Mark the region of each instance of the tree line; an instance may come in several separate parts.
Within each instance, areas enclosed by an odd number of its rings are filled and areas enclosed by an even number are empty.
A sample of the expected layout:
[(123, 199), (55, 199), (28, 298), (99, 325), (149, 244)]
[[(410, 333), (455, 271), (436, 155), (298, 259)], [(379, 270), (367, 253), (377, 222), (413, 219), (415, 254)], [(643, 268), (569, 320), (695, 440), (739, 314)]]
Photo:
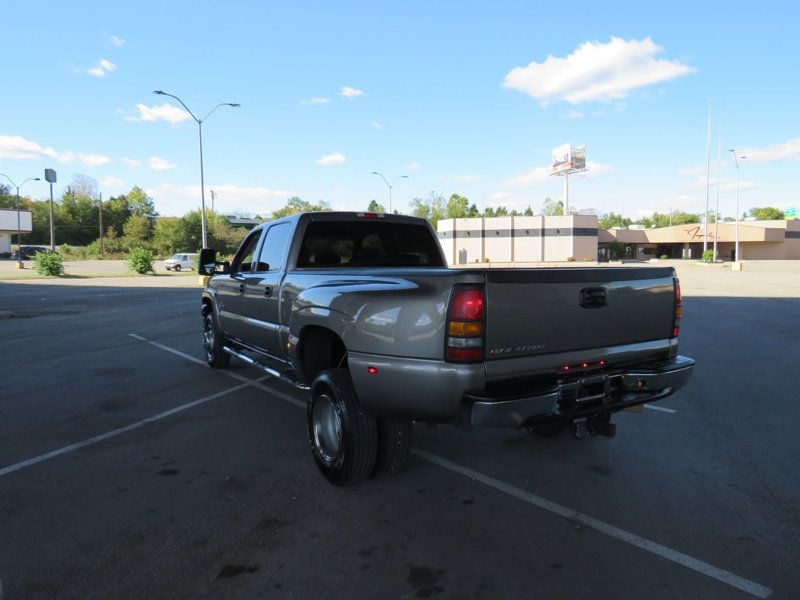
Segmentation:
[[(79, 247), (84, 258), (127, 254), (131, 248), (141, 247), (163, 256), (178, 252), (198, 251), (201, 246), (201, 214), (199, 209), (191, 211), (180, 217), (163, 217), (158, 215), (153, 200), (139, 186), (134, 186), (129, 192), (100, 201), (95, 180), (78, 174), (71, 184), (53, 204), (57, 245)], [(501, 206), (487, 207), (482, 211), (466, 197), (455, 193), (448, 198), (432, 191), (427, 198), (414, 198), (411, 203), (411, 214), (429, 220), (435, 229), (440, 219), (479, 217), (535, 216), (530, 205), (522, 211)], [(601, 215), (597, 223), (600, 228), (627, 227), (636, 224), (648, 228), (701, 222), (701, 215), (679, 211), (664, 214), (658, 212), (637, 221), (612, 212)], [(206, 210), (209, 246), (222, 255), (233, 254), (246, 233), (245, 229), (232, 227), (227, 217)], [(22, 237), (25, 244), (48, 245), (50, 240), (50, 202), (21, 197), (21, 209), (32, 212), (33, 232)], [(325, 200), (312, 203), (295, 196), (288, 199), (285, 205), (269, 214), (270, 220), (302, 212), (332, 210)], [(772, 207), (750, 208), (749, 215), (758, 220), (783, 219), (783, 211)], [(564, 202), (544, 198), (539, 215), (564, 215)], [(16, 197), (6, 185), (0, 184), (0, 208), (16, 209)], [(366, 208), (370, 212), (386, 213), (384, 206), (373, 199)], [(570, 214), (597, 214), (593, 209), (571, 209)]]

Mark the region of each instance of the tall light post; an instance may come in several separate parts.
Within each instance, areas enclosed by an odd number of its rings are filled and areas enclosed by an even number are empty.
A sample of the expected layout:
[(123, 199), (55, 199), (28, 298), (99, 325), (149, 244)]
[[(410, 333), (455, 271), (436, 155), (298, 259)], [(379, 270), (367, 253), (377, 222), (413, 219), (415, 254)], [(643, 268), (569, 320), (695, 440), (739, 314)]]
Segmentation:
[(392, 189), (397, 182), (401, 179), (408, 178), (407, 174), (399, 176), (390, 184), (383, 174), (378, 172), (372, 172), (373, 175), (378, 175), (383, 179), (387, 186), (389, 190), (389, 213), (392, 214)]
[(168, 96), (178, 101), (198, 124), (199, 138), (200, 169), (201, 181), (201, 228), (202, 244), (203, 248), (207, 248), (207, 230), (204, 191), (203, 145), (202, 142), (202, 124), (215, 110), (221, 106), (240, 107), (240, 103), (220, 103), (213, 108), (201, 119), (194, 114), (179, 97), (161, 90), (154, 90), (154, 94), (159, 95)]
[[(739, 212), (739, 192), (740, 188), (739, 183), (739, 166), (735, 149), (728, 150), (732, 153), (735, 162), (737, 175), (736, 178), (736, 216), (735, 239), (735, 262), (740, 262), (739, 235), (739, 223), (740, 219)], [(740, 156), (741, 157), (737, 157), (745, 160), (746, 156)]]
[(17, 259), (17, 267), (20, 269), (25, 268), (22, 261), (21, 240), (21, 232), (20, 209), (20, 188), (29, 181), (40, 181), (39, 177), (25, 179), (22, 183), (18, 185), (7, 175), (0, 173), (4, 177), (16, 188), (16, 200), (17, 210), (18, 232), (17, 242), (18, 248)]

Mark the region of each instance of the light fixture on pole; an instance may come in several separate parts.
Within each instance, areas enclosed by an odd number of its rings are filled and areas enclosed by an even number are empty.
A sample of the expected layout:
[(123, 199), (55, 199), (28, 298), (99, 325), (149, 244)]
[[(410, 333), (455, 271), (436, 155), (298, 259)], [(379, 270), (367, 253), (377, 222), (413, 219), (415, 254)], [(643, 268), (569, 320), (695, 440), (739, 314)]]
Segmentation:
[(17, 266), (20, 270), (25, 267), (22, 261), (21, 228), (20, 213), (20, 188), (29, 181), (40, 181), (38, 177), (25, 179), (22, 183), (18, 185), (7, 175), (0, 173), (4, 177), (16, 188), (17, 223), (18, 224), (17, 231), (17, 244), (18, 248), (17, 253)]
[(404, 175), (399, 176), (390, 184), (383, 174), (379, 172), (372, 172), (373, 175), (378, 175), (383, 179), (387, 186), (389, 190), (389, 213), (392, 214), (392, 189), (395, 184), (401, 179), (407, 178), (410, 176)]
[[(736, 264), (740, 262), (739, 235), (739, 224), (740, 220), (739, 211), (740, 211), (739, 204), (739, 192), (740, 188), (739, 181), (739, 165), (736, 153), (734, 148), (729, 150), (732, 153), (735, 163), (737, 175), (736, 180), (736, 215), (735, 238), (735, 246), (734, 255)], [(738, 158), (745, 159), (747, 156), (739, 156)]]
[(200, 169), (201, 181), (201, 227), (202, 247), (207, 248), (207, 230), (204, 191), (203, 149), (202, 138), (202, 124), (215, 110), (221, 106), (240, 107), (240, 103), (220, 103), (213, 108), (201, 119), (194, 114), (179, 97), (161, 90), (154, 90), (153, 94), (168, 96), (178, 101), (196, 122), (198, 124), (199, 138)]

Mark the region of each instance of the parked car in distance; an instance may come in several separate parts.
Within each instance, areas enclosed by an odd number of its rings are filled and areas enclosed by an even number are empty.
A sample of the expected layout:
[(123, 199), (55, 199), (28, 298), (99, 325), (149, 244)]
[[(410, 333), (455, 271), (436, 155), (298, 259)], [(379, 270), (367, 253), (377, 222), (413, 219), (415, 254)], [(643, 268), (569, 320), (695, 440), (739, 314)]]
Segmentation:
[(188, 269), (190, 270), (195, 268), (195, 264), (198, 255), (195, 253), (177, 253), (164, 261), (164, 266), (166, 270), (173, 270), (177, 272), (181, 271), (183, 269)]
[(30, 260), (38, 253), (54, 253), (49, 247), (43, 246), (36, 246), (22, 245), (18, 251), (13, 251), (12, 258), (16, 260)]

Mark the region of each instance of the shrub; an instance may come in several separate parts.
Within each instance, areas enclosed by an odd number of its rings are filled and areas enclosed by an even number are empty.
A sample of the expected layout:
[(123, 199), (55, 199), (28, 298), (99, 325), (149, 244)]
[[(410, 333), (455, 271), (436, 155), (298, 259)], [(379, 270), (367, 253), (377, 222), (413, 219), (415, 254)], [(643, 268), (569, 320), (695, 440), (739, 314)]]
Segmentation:
[(128, 263), (129, 269), (139, 274), (154, 273), (153, 264), (153, 255), (151, 251), (143, 248), (132, 248), (129, 254)]
[(569, 258), (568, 256), (566, 260), (569, 262), (575, 262), (575, 257), (571, 256)]
[(63, 258), (61, 254), (48, 252), (37, 252), (33, 257), (34, 267), (39, 274), (47, 276), (59, 276), (63, 274)]
[(591, 261), (595, 260), (590, 257), (584, 257), (583, 260), (585, 262), (593, 262)]
[(669, 257), (666, 255), (661, 255), (659, 258), (662, 260), (667, 260)]
[(714, 250), (712, 249), (708, 249), (703, 252), (702, 257), (702, 261), (708, 263), (714, 262), (715, 256)]

